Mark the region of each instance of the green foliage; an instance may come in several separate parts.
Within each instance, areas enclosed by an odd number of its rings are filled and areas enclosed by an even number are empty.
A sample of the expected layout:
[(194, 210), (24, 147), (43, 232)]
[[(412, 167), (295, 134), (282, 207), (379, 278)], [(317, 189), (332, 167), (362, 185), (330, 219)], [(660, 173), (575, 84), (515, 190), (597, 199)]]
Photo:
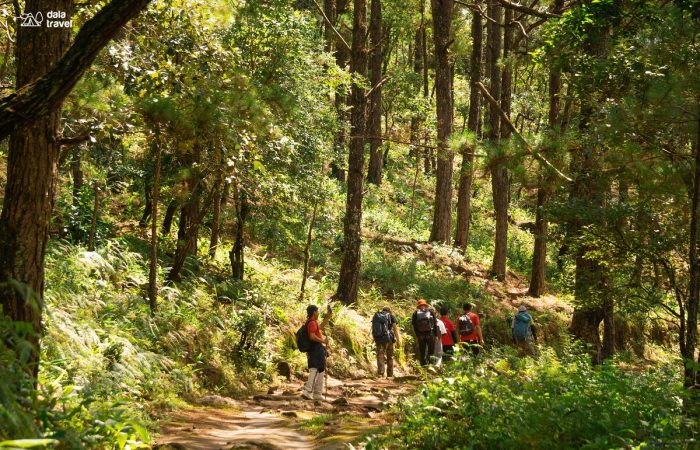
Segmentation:
[(476, 360), (470, 357), (448, 368), (443, 376), (430, 382), (410, 401), (398, 405), (399, 422), (384, 434), (369, 441), (368, 449), (401, 447), (446, 449), (451, 448), (621, 448), (650, 446), (655, 447), (694, 448), (699, 431), (696, 423), (684, 419), (685, 394), (675, 366), (670, 364), (651, 370), (622, 370), (614, 361), (598, 367), (591, 366), (587, 356), (577, 351), (558, 357), (548, 350), (536, 361), (529, 358), (519, 359), (510, 352), (492, 354)]

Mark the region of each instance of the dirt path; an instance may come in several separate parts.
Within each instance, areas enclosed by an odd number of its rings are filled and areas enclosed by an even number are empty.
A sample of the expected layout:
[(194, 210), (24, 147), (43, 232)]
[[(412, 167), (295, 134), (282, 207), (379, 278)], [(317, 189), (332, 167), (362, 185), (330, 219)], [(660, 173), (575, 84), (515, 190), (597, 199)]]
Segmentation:
[(329, 377), (327, 400), (320, 402), (306, 400), (300, 397), (300, 383), (290, 383), (269, 391), (267, 395), (257, 395), (241, 401), (212, 396), (203, 398), (198, 402), (209, 406), (196, 406), (179, 412), (169, 421), (161, 424), (161, 433), (156, 448), (165, 449), (169, 448), (194, 450), (265, 449), (283, 450), (346, 449), (348, 443), (356, 442), (373, 429), (385, 423), (385, 409), (414, 390), (417, 377), (408, 376), (390, 380), (380, 379), (336, 380)]

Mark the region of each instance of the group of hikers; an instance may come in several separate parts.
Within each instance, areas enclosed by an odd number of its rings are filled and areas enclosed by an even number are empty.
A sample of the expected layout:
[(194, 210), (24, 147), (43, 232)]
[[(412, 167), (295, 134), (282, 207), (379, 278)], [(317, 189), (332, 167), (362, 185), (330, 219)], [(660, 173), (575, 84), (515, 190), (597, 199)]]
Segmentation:
[[(473, 312), (474, 304), (466, 303), (462, 306), (463, 312), (454, 323), (449, 317), (449, 308), (443, 305), (439, 309), (440, 314), (423, 299), (419, 299), (411, 319), (412, 328), (415, 334), (418, 351), (417, 355), (420, 365), (424, 367), (429, 364), (440, 366), (443, 362), (452, 360), (457, 345), (461, 346), (477, 356), (483, 347), (484, 340), (479, 316)], [(302, 396), (308, 399), (323, 400), (327, 351), (324, 345), (328, 340), (322, 333), (332, 314), (330, 307), (319, 324), (319, 307), (310, 304), (307, 308), (307, 321), (297, 332), (296, 337), (299, 350), (307, 353), (309, 377), (302, 391)], [(390, 307), (386, 306), (373, 316), (371, 330), (376, 348), (377, 372), (380, 377), (393, 377), (393, 364), (394, 344), (401, 345), (397, 319), (392, 313)], [(511, 329), (513, 342), (522, 354), (534, 355), (535, 351), (531, 341), (537, 341), (536, 328), (526, 306), (521, 305), (511, 322)]]

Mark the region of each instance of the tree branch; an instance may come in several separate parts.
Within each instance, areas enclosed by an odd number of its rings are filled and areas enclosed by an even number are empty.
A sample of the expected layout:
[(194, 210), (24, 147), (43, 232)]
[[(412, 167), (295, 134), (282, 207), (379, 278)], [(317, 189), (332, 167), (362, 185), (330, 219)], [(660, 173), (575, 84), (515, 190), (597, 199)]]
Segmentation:
[(58, 106), (71, 91), (84, 72), (92, 63), (100, 51), (120, 30), (124, 25), (149, 4), (150, 0), (114, 0), (103, 8), (91, 19), (84, 24), (77, 35), (73, 44), (53, 68), (44, 76), (33, 82), (23, 86), (14, 93), (0, 99), (0, 141), (17, 129), (45, 115)]
[(346, 50), (351, 51), (351, 48), (340, 33), (335, 27), (334, 25), (327, 16), (322, 8), (316, 1), (317, 0), (312, 0), (314, 4), (317, 8), (323, 17), (325, 21), (339, 39), (344, 46)]
[(524, 5), (513, 3), (508, 0), (498, 0), (498, 2), (505, 7), (519, 12), (531, 15), (542, 18), (561, 18), (561, 15), (552, 13), (538, 10)]
[(568, 182), (573, 182), (573, 179), (563, 173), (538, 152), (536, 152), (533, 148), (517, 130), (508, 117), (501, 108), (497, 101), (493, 98), (488, 90), (481, 82), (477, 82), (476, 84), (483, 96), (489, 103), (499, 114), (501, 119), (508, 127), (513, 134), (519, 138), (526, 148), (525, 155), (532, 155), (541, 161), (559, 176)]

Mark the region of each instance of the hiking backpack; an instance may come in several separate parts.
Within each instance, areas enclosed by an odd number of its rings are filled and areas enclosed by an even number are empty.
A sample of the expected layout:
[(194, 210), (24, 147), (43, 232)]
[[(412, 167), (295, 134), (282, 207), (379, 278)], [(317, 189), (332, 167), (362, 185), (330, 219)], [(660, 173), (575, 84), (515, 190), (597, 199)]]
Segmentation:
[(515, 317), (513, 327), (513, 335), (517, 341), (526, 341), (530, 333), (530, 327), (531, 317), (526, 313), (518, 313)]
[(428, 333), (433, 330), (433, 326), (431, 318), (432, 316), (430, 312), (426, 310), (418, 310), (417, 313), (416, 327), (418, 332), (423, 333)]
[(458, 318), (458, 328), (460, 336), (467, 336), (471, 334), (474, 330), (474, 325), (472, 320), (469, 314), (466, 313)]
[(311, 342), (308, 336), (308, 322), (306, 322), (296, 331), (296, 341), (297, 347), (300, 352), (305, 353), (309, 352), (311, 346)]
[(372, 320), (372, 335), (374, 339), (377, 343), (384, 343), (392, 341), (391, 331), (389, 325), (390, 317), (389, 313), (385, 312), (376, 312)]

